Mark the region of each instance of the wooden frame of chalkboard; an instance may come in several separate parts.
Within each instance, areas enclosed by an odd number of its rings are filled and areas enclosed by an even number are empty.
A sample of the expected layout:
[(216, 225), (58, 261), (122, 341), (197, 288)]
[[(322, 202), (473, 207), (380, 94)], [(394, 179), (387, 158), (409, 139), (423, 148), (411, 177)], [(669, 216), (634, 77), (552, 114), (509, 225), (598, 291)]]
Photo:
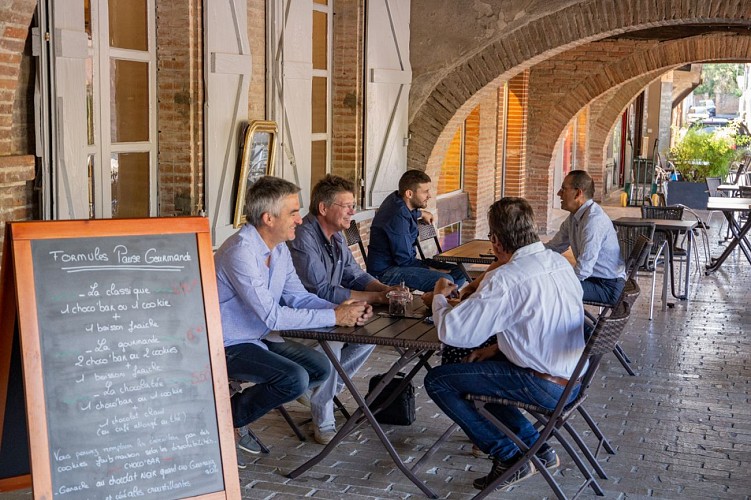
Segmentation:
[[(90, 496), (115, 499), (125, 497), (227, 499), (240, 497), (234, 439), (209, 225), (205, 217), (10, 223), (12, 272), (3, 271), (6, 283), (15, 278), (15, 301), (4, 294), (2, 310), (10, 300), (17, 305), (29, 444), (32, 486), (35, 498)], [(0, 345), (6, 345), (8, 334), (4, 326)], [(0, 384), (8, 384), (2, 377), (6, 365), (0, 365)]]

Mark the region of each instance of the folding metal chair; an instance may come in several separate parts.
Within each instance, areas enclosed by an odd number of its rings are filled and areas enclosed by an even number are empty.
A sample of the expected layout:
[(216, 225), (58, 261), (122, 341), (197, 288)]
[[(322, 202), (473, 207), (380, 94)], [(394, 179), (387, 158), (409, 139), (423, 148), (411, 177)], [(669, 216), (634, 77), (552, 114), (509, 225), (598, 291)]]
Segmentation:
[[(275, 408), (285, 420), (300, 441), (306, 441), (307, 439), (302, 433), (297, 424), (293, 420), (285, 408), (281, 405)], [(243, 391), (243, 381), (233, 379), (229, 379), (229, 384), (230, 398), (236, 394)], [(251, 436), (259, 445), (263, 453), (268, 454), (269, 450), (266, 446), (251, 429), (247, 427), (248, 432)]]
[[(600, 308), (600, 315), (595, 317), (587, 312), (588, 317), (595, 326), (601, 315), (609, 313), (611, 309), (618, 307), (622, 301), (627, 301), (632, 307), (641, 292), (636, 279), (637, 272), (647, 260), (651, 247), (651, 243), (655, 228), (654, 223), (614, 223), (625, 264), (626, 280), (623, 291), (615, 304), (609, 304), (590, 301), (584, 301), (585, 305), (592, 305)], [(620, 345), (616, 343), (613, 353), (631, 377), (635, 375), (630, 365), (631, 361)]]
[[(684, 248), (677, 247), (677, 236), (670, 239), (661, 231), (656, 231), (653, 241), (652, 253), (657, 259), (656, 254), (663, 242), (667, 242), (668, 249), (667, 254), (670, 266), (670, 285), (674, 287), (674, 282), (673, 277), (675, 268), (674, 264), (676, 260), (684, 260), (688, 257)], [(642, 218), (660, 219), (667, 220), (683, 220), (684, 206), (678, 204), (677, 206), (657, 207), (641, 206)], [(681, 265), (679, 268), (679, 282), (681, 279), (683, 270)], [(685, 271), (690, 273), (690, 268)], [(696, 261), (699, 262), (698, 255)], [(652, 318), (650, 310), (650, 320)], [(656, 259), (654, 264), (656, 267)], [(692, 234), (687, 237), (692, 237)]]
[[(624, 255), (630, 255), (639, 237), (642, 236), (653, 242), (648, 247), (647, 256), (639, 262), (635, 269), (627, 270), (628, 275), (637, 282), (638, 272), (646, 272), (652, 274), (652, 283), (650, 301), (650, 321), (653, 317), (653, 311), (656, 281), (657, 266), (659, 262), (660, 258), (664, 258), (665, 247), (667, 243), (664, 238), (655, 251), (655, 224), (651, 222), (646, 222), (614, 221), (614, 225), (623, 256)], [(663, 270), (665, 273), (666, 266)]]
[[(574, 371), (555, 408), (551, 409), (515, 400), (480, 395), (468, 394), (464, 397), (473, 403), (479, 412), (514, 442), (523, 453), (520, 460), (473, 498), (477, 499), (486, 497), (513, 475), (526, 463), (531, 461), (559, 499), (567, 498), (551, 473), (537, 458), (536, 453), (552, 436), (557, 439), (585, 477), (585, 481), (576, 492), (576, 497), (589, 485), (597, 495), (603, 496), (604, 492), (592, 473), (560, 430), (563, 428), (574, 440), (600, 477), (606, 477), (604, 472), (569, 421), (586, 399), (589, 387), (598, 368), (603, 355), (613, 349), (630, 316), (630, 307), (627, 302), (622, 302), (618, 309), (614, 309), (611, 314), (600, 319), (588, 341)], [(529, 447), (510, 429), (497, 419), (488, 405), (502, 405), (522, 409), (536, 419), (540, 426), (538, 439)], [(581, 385), (579, 393), (570, 405), (565, 403), (581, 379)]]
[(351, 246), (357, 244), (361, 253), (363, 259), (367, 258), (366, 257), (366, 250), (356, 222), (357, 221), (351, 220), (349, 228), (342, 231), (345, 237), (348, 246)]
[[(418, 220), (418, 238), (415, 242), (415, 246), (422, 260), (426, 260), (434, 255), (443, 251), (441, 247), (437, 231), (435, 227), (432, 223), (428, 223), (422, 220)], [(428, 255), (426, 250), (423, 246), (425, 242), (432, 240), (436, 251)], [(467, 282), (474, 280), (461, 262), (458, 265), (464, 275)]]
[(432, 223), (428, 223), (422, 220), (418, 220), (418, 238), (415, 244), (416, 247), (421, 259), (426, 260), (426, 254), (423, 248), (423, 243), (432, 239), (437, 253), (442, 253), (441, 247), (437, 232), (435, 227)]

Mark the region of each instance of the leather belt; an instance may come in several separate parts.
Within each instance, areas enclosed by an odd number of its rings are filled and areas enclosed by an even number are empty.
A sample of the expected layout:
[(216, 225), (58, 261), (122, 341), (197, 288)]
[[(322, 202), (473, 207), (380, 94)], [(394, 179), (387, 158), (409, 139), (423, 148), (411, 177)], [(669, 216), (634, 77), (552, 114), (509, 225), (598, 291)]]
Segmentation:
[[(551, 382), (564, 387), (569, 383), (569, 379), (566, 379), (562, 377), (552, 376), (552, 375), (540, 372), (530, 369), (527, 370), (538, 378)], [(581, 378), (576, 380), (578, 384), (581, 380)]]

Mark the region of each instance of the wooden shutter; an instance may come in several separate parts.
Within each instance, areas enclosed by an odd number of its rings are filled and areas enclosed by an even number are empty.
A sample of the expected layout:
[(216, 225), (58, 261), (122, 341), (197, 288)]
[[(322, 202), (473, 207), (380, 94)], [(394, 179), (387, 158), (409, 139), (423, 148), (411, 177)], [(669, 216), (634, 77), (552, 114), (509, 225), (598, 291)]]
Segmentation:
[(277, 160), (276, 175), (296, 184), (301, 188), (301, 207), (306, 208), (309, 204), (311, 169), (311, 150), (312, 54), (311, 46), (312, 34), (312, 10), (310, 2), (294, 0), (272, 2), (269, 8), (273, 9), (270, 23), (272, 31), (273, 45), (273, 53), (269, 59), (272, 65), (272, 103), (271, 107), (272, 119), (277, 122), (280, 133), (280, 148)]
[(247, 121), (248, 105), (248, 94), (251, 70), (251, 57), (247, 33), (247, 21), (246, 2), (242, 0), (211, 0), (204, 9), (206, 94), (205, 111), (205, 150), (206, 208), (212, 229), (212, 245), (218, 246), (235, 231), (232, 225), (234, 210), (232, 202), (234, 198), (233, 185), (237, 173), (239, 146), (243, 124)]
[(366, 193), (364, 204), (369, 207), (378, 206), (387, 195), (397, 188), (397, 181), (406, 169), (407, 160), (406, 156), (408, 136), (408, 99), (412, 76), (409, 58), (409, 40), (410, 0), (369, 0), (367, 4), (366, 55), (366, 107), (365, 130), (365, 160), (364, 164)]
[(54, 219), (89, 219), (89, 196), (86, 145), (87, 145), (86, 60), (88, 56), (88, 46), (87, 35), (84, 29), (84, 17), (83, 2), (71, 2), (67, 0), (54, 0), (52, 6), (54, 20), (52, 56), (54, 60), (54, 114), (53, 141), (55, 152), (55, 161), (52, 167), (54, 196), (52, 215)]

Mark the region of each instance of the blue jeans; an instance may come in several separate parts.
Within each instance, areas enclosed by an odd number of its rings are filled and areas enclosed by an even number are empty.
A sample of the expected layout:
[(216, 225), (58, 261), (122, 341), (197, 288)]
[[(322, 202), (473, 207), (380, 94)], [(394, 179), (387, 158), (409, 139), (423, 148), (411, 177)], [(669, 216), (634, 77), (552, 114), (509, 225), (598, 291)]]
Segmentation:
[(615, 305), (620, 297), (625, 285), (625, 280), (621, 278), (613, 279), (590, 277), (582, 281), (581, 284), (583, 291), (583, 300), (608, 304)]
[(436, 282), (441, 278), (446, 278), (461, 287), (466, 281), (465, 275), (459, 267), (430, 259), (426, 259), (426, 263), (430, 266), (439, 269), (446, 270), (443, 272), (425, 267), (404, 267), (394, 266), (387, 269), (378, 276), (376, 276), (382, 283), (390, 285), (397, 285), (403, 282), (411, 289), (416, 289), (425, 292), (433, 291)]
[(274, 408), (297, 398), (309, 388), (317, 387), (329, 377), (332, 367), (326, 355), (300, 343), (290, 341), (278, 342), (264, 342), (268, 350), (254, 344), (246, 343), (225, 347), (228, 377), (232, 379), (255, 384), (231, 398), (234, 428), (242, 427), (260, 418)]
[[(434, 367), (426, 376), (424, 382), (427, 393), (446, 414), (461, 427), (470, 439), (484, 452), (499, 460), (508, 460), (521, 452), (516, 444), (476, 410), (472, 402), (463, 398), (465, 394), (477, 394), (506, 398), (534, 404), (552, 409), (556, 406), (564, 388), (558, 384), (539, 378), (530, 372), (505, 360), (494, 359), (481, 362), (451, 364)], [(519, 409), (500, 405), (490, 405), (486, 407), (502, 422), (506, 425), (527, 445), (531, 446), (540, 435), (534, 426)], [(579, 390), (578, 386), (572, 393), (570, 400), (574, 400)]]

